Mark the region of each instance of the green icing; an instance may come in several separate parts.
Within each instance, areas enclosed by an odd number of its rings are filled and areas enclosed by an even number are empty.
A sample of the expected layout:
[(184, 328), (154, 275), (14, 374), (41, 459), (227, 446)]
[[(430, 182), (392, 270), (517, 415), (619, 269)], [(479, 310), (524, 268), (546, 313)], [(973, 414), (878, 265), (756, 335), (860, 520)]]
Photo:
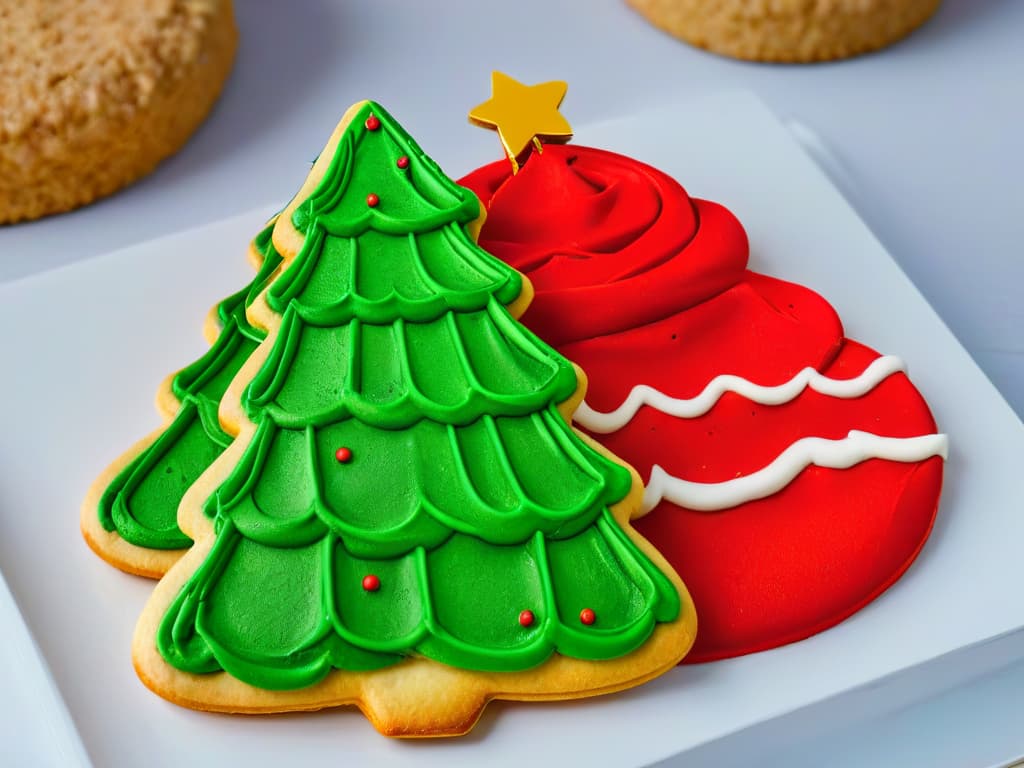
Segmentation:
[(177, 509), (184, 493), (230, 443), (232, 438), (221, 429), (217, 415), (220, 400), (229, 383), (266, 334), (248, 324), (245, 313), (246, 307), (265, 285), (282, 260), (272, 246), (272, 226), (268, 226), (254, 239), (254, 246), (264, 259), (253, 281), (243, 289), (218, 303), (217, 314), (222, 326), (221, 333), (206, 354), (179, 372), (172, 380), (172, 392), (182, 405), (174, 418), (153, 443), (132, 459), (103, 492), (98, 507), (99, 520), (106, 530), (113, 531), (131, 544), (152, 549), (175, 549), (191, 546), (191, 541), (177, 526)]
[(418, 323), (398, 319), (388, 324), (367, 324), (358, 319), (339, 326), (320, 327), (304, 321), (300, 308), (285, 310), (278, 343), (274, 345), (268, 362), (252, 382), (247, 400), (250, 415), (265, 414), (282, 426), (297, 428), (333, 423), (348, 418), (388, 429), (407, 428), (425, 417), (444, 423), (469, 423), (484, 415), (520, 415), (533, 413), (548, 402), (567, 399), (576, 388), (576, 376), (571, 364), (539, 355), (534, 338), (495, 301), (482, 310), (460, 313), (448, 311), (436, 318)]
[[(461, 668), (501, 671), (531, 668), (557, 652), (584, 659), (610, 659), (642, 646), (657, 622), (673, 620), (681, 610), (677, 591), (621, 530), (609, 511), (632, 487), (629, 470), (592, 449), (575, 434), (556, 408), (578, 387), (574, 368), (508, 315), (506, 307), (523, 289), (519, 275), (477, 247), (465, 229), (479, 211), (473, 194), (449, 181), (381, 107), (368, 103), (353, 118), (315, 192), (298, 207), (291, 221), (305, 236), (303, 246), (267, 294), (282, 323), (266, 360), (243, 394), (242, 406), (256, 426), (252, 441), (206, 505), (216, 536), (211, 552), (182, 588), (160, 624), (156, 645), (170, 665), (196, 674), (224, 670), (255, 687), (289, 690), (314, 684), (332, 669), (370, 670), (419, 654)], [(596, 611), (594, 625), (579, 621), (584, 607)], [(364, 590), (363, 577), (379, 578), (379, 590)], [(371, 112), (381, 120), (377, 132), (364, 127)], [(518, 621), (524, 609), (535, 615), (529, 627)], [(405, 172), (394, 161), (403, 154), (411, 159)], [(335, 456), (341, 446), (352, 450), (346, 462)], [(378, 207), (366, 205), (370, 192), (380, 195)]]

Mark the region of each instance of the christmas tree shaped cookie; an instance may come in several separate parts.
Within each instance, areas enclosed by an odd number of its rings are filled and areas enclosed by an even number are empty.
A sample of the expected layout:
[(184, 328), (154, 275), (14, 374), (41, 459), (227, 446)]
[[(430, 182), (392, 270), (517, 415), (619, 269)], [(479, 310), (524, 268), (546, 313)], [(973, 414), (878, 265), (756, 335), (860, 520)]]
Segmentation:
[(219, 426), (217, 407), (228, 384), (266, 334), (248, 323), (245, 308), (274, 274), (281, 261), (271, 242), (273, 221), (250, 243), (249, 256), (259, 269), (251, 284), (220, 302), (210, 314), (205, 331), (212, 342), (211, 349), (199, 359), (165, 380), (157, 394), (157, 405), (166, 423), (116, 459), (95, 481), (83, 503), (81, 519), (82, 534), (91, 548), (108, 562), (127, 572), (154, 578), (162, 576), (193, 542), (177, 528), (177, 508), (186, 490), (230, 443), (232, 438)]
[(674, 666), (693, 643), (696, 626), (693, 606), (683, 584), (659, 554), (629, 526), (643, 492), (636, 473), (574, 430), (567, 421), (586, 389), (580, 371), (515, 321), (532, 296), (528, 281), (475, 245), (481, 210), (474, 194), (450, 181), (381, 107), (365, 101), (348, 110), (301, 189), (274, 226), (273, 241), (283, 260), (281, 275), (249, 306), (249, 318), (268, 333), (223, 396), (219, 420), (238, 437), (184, 496), (177, 521), (196, 544), (159, 583), (140, 620), (132, 649), (137, 672), (148, 686), (171, 701), (199, 709), (253, 714), (356, 704), (382, 733), (399, 736), (456, 735), (471, 729), (489, 699), (569, 699), (610, 692), (641, 683)]

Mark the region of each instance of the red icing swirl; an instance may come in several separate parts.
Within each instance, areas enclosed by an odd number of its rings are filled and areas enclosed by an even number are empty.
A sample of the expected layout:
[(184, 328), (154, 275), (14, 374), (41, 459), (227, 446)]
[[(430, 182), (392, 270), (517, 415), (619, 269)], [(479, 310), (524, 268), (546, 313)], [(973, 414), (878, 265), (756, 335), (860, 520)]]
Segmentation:
[(660, 320), (714, 296), (743, 279), (748, 253), (746, 234), (737, 219), (723, 206), (690, 198), (679, 183), (657, 169), (618, 154), (586, 147), (547, 145), (541, 154), (534, 153), (510, 184), (511, 166), (504, 160), (482, 167), (459, 182), (473, 190), (489, 212), (479, 240), (481, 246), (530, 277), (537, 294), (522, 321), (554, 346), (619, 332)]
[[(589, 374), (588, 403), (602, 412), (617, 408), (636, 384), (645, 384), (674, 397), (696, 397), (717, 374), (730, 373), (762, 384), (780, 384), (809, 366), (835, 379), (859, 376), (878, 354), (845, 338), (836, 310), (810, 289), (745, 270), (748, 243), (740, 223), (720, 205), (691, 199), (673, 179), (639, 162), (600, 150), (551, 146), (530, 158), (514, 180), (505, 161), (481, 168), (463, 180), (490, 209), (478, 242), (531, 278), (538, 293), (523, 322)], [(703, 662), (771, 648), (818, 633), (859, 609), (895, 581), (919, 552), (933, 523), (942, 479), (941, 458), (912, 463), (871, 460), (842, 471), (809, 467), (779, 492), (714, 514), (689, 510), (664, 500), (635, 526), (681, 575), (700, 610), (701, 630), (687, 662)], [(621, 429), (600, 436), (603, 445), (649, 479), (655, 463), (677, 478), (712, 484), (758, 472), (802, 437), (843, 438), (852, 428), (892, 437), (932, 434), (936, 428), (926, 405), (905, 375), (898, 373), (856, 399), (840, 400), (809, 390), (783, 405), (762, 405), (730, 392), (699, 418), (679, 418), (645, 406)], [(584, 608), (579, 619), (585, 626), (598, 618)]]

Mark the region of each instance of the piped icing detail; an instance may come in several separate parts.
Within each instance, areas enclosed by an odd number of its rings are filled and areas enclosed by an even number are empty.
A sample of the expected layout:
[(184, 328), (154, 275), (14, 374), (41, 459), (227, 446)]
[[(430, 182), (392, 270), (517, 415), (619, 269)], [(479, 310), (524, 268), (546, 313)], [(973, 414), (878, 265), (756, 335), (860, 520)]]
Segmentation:
[(173, 419), (156, 440), (130, 462), (105, 489), (98, 504), (99, 519), (104, 529), (115, 532), (128, 543), (151, 549), (176, 549), (190, 546), (192, 542), (177, 526), (177, 509), (186, 490), (233, 440), (221, 428), (217, 414), (219, 402), (228, 384), (265, 335), (264, 331), (253, 327), (246, 318), (246, 307), (272, 276), (281, 260), (271, 241), (271, 223), (253, 240), (253, 248), (262, 258), (261, 266), (253, 280), (244, 289), (220, 301), (216, 310), (222, 329), (212, 346), (203, 356), (177, 373), (171, 383), (171, 391), (181, 404)]
[[(290, 218), (303, 244), (265, 296), (280, 322), (262, 366), (242, 392), (241, 407), (255, 426), (250, 441), (205, 505), (217, 536), (205, 561), (190, 577), (160, 623), (156, 643), (163, 658), (178, 669), (199, 674), (221, 670), (262, 689), (292, 689), (312, 685), (333, 669), (360, 671), (389, 666), (412, 654), (468, 669), (507, 671), (531, 668), (556, 653), (591, 660), (614, 659), (640, 647), (659, 623), (674, 620), (680, 612), (680, 593), (622, 529), (611, 509), (632, 490), (632, 473), (580, 439), (558, 409), (579, 387), (573, 366), (513, 319), (505, 307), (521, 296), (522, 276), (476, 246), (467, 228), (480, 213), (475, 195), (451, 182), (380, 106), (368, 102), (354, 112), (316, 189)], [(601, 618), (591, 627), (579, 623), (584, 608)], [(366, 206), (368, 192), (379, 195), (378, 206)]]
[(852, 429), (845, 438), (833, 440), (816, 437), (801, 438), (789, 446), (769, 465), (751, 474), (715, 484), (691, 482), (671, 475), (658, 465), (653, 466), (643, 499), (642, 512), (649, 512), (664, 500), (688, 509), (703, 511), (723, 510), (769, 496), (781, 490), (806, 468), (812, 465), (832, 469), (845, 469), (872, 458), (908, 463), (918, 462), (936, 455), (947, 459), (948, 449), (948, 436), (940, 434), (903, 438), (885, 437)]
[(903, 360), (893, 355), (885, 355), (876, 359), (859, 375), (851, 378), (837, 379), (825, 376), (812, 367), (804, 368), (789, 380), (779, 385), (761, 385), (739, 376), (728, 374), (720, 375), (711, 380), (697, 396), (690, 398), (675, 398), (649, 385), (636, 385), (617, 408), (609, 412), (595, 411), (585, 401), (581, 403), (573, 417), (576, 423), (594, 433), (607, 434), (617, 431), (627, 425), (642, 407), (649, 406), (667, 415), (679, 418), (697, 418), (710, 411), (726, 392), (732, 392), (759, 404), (772, 406), (790, 403), (808, 389), (829, 397), (844, 399), (858, 398), (873, 390), (879, 383), (895, 373), (907, 371)]

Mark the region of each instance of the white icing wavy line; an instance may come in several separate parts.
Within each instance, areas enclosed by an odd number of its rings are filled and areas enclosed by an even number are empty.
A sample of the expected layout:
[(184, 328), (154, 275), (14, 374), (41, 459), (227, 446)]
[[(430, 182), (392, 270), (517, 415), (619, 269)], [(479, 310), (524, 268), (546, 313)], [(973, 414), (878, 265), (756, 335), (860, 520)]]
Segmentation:
[(722, 510), (772, 495), (786, 486), (805, 468), (811, 465), (834, 469), (845, 469), (872, 457), (900, 462), (917, 462), (936, 455), (947, 458), (948, 439), (945, 433), (906, 438), (884, 437), (854, 429), (844, 438), (834, 440), (815, 437), (802, 438), (791, 444), (767, 466), (749, 475), (718, 483), (700, 483), (683, 480), (671, 475), (659, 466), (654, 464), (643, 498), (642, 514), (646, 514), (664, 499), (683, 507), (703, 511)]
[(647, 405), (668, 415), (681, 418), (696, 418), (708, 412), (726, 392), (733, 392), (761, 405), (779, 405), (792, 401), (808, 388), (827, 396), (845, 399), (857, 398), (867, 393), (892, 374), (906, 370), (903, 360), (893, 354), (876, 358), (859, 376), (849, 379), (835, 379), (822, 375), (812, 367), (805, 368), (788, 381), (776, 386), (762, 386), (733, 374), (720, 375), (711, 380), (700, 394), (692, 398), (674, 398), (648, 385), (639, 385), (633, 388), (621, 405), (610, 413), (593, 410), (585, 401), (580, 404), (574, 416), (574, 421), (594, 433), (606, 434), (619, 430), (631, 421), (643, 405)]

